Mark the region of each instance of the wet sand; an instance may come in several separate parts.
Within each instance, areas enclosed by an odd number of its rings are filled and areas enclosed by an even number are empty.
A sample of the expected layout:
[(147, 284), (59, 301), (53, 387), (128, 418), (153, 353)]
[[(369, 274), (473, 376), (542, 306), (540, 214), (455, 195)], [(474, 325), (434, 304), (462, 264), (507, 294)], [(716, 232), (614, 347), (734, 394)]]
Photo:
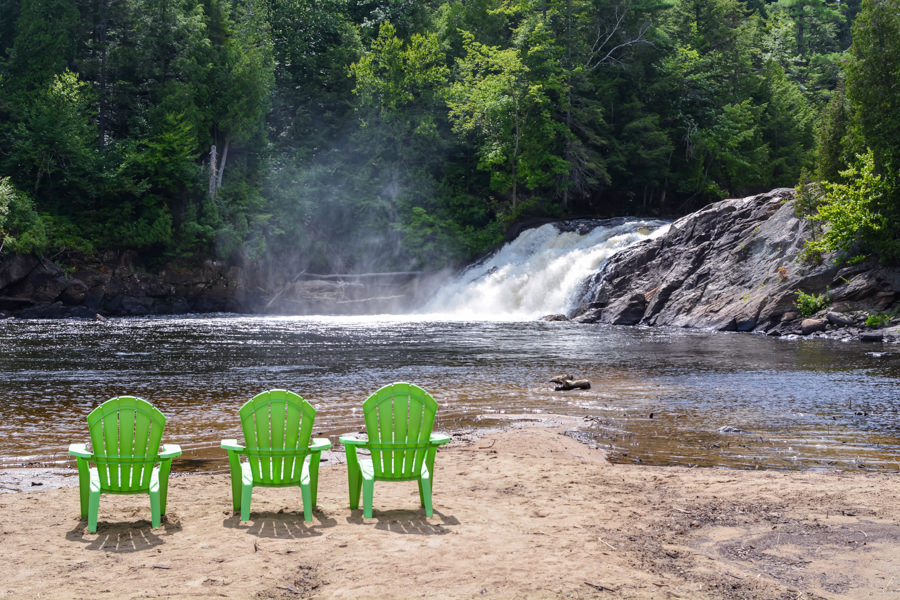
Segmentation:
[(98, 532), (91, 534), (80, 517), (75, 479), (24, 471), (0, 473), (0, 488), (24, 487), (24, 491), (0, 494), (0, 543), (6, 563), (0, 583), (0, 598), (483, 598), (896, 599), (900, 595), (900, 479), (895, 474), (854, 471), (756, 471), (610, 464), (603, 453), (563, 434), (581, 425), (579, 418), (548, 417), (476, 436), (458, 435), (437, 453), (433, 518), (419, 508), (415, 483), (376, 483), (372, 520), (348, 509), (346, 472), (340, 452), (332, 455), (320, 474), (319, 503), (312, 523), (303, 523), (299, 489), (255, 489), (250, 522), (242, 523), (231, 511), (228, 473), (176, 475), (171, 479), (168, 512), (160, 529), (151, 529), (147, 496), (102, 496)]

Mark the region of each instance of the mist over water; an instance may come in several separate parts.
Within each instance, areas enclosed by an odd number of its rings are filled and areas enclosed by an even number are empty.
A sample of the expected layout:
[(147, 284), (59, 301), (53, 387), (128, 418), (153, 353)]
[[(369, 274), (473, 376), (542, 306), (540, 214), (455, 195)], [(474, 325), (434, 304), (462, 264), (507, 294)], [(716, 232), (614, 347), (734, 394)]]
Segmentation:
[(491, 256), (472, 266), (440, 289), (437, 293), (419, 312), (450, 320), (520, 321), (534, 320), (547, 315), (568, 313), (582, 297), (584, 281), (597, 271), (610, 256), (631, 244), (663, 234), (669, 226), (660, 220), (617, 219), (608, 221), (579, 221), (557, 224), (548, 224), (524, 232)]

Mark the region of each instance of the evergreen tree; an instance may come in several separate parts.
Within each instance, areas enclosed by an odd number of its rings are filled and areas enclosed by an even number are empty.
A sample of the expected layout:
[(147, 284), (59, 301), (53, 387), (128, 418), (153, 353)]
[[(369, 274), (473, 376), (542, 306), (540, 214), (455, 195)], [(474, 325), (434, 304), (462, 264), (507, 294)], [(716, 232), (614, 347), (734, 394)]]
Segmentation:
[(897, 83), (900, 79), (900, 0), (863, 0), (861, 9), (853, 28), (853, 44), (847, 70), (846, 92), (852, 105), (866, 145), (874, 151), (877, 171), (894, 177), (900, 168), (900, 94), (897, 89)]

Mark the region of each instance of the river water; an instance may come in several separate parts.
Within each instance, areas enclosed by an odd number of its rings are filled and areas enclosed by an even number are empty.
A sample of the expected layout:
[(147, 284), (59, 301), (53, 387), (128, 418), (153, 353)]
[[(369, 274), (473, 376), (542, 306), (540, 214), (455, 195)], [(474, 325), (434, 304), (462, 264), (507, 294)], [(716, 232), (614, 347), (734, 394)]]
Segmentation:
[[(41, 321), (9, 320), (0, 322), (0, 467), (64, 465), (68, 443), (87, 440), (85, 416), (102, 401), (116, 395), (139, 395), (156, 405), (168, 418), (164, 440), (181, 444), (185, 452), (176, 470), (220, 469), (226, 463), (218, 442), (225, 437), (240, 437), (237, 409), (254, 394), (272, 388), (290, 388), (317, 406), (316, 434), (332, 436), (361, 428), (360, 404), (383, 383), (411, 381), (430, 391), (440, 404), (437, 428), (446, 431), (492, 426), (510, 414), (560, 413), (583, 418), (585, 440), (607, 449), (615, 461), (649, 464), (712, 465), (745, 468), (801, 468), (900, 469), (900, 347), (843, 343), (822, 339), (781, 339), (742, 334), (600, 326), (563, 322), (434, 320), (430, 317), (262, 317), (220, 316)], [(556, 392), (548, 378), (563, 372), (592, 381), (591, 389)]]
[[(712, 465), (741, 468), (827, 468), (900, 470), (900, 345), (844, 343), (823, 339), (782, 339), (687, 330), (625, 328), (539, 320), (542, 315), (570, 312), (585, 292), (581, 283), (622, 247), (665, 233), (665, 222), (620, 219), (545, 226), (523, 232), (516, 240), (443, 285), (418, 315), (274, 317), (232, 315), (49, 321), (0, 320), (0, 467), (71, 465), (66, 453), (69, 442), (87, 441), (85, 416), (102, 401), (117, 395), (135, 395), (152, 402), (168, 417), (164, 440), (181, 444), (186, 453), (173, 468), (180, 470), (220, 469), (226, 462), (220, 439), (241, 436), (236, 412), (246, 400), (266, 389), (285, 388), (299, 393), (317, 407), (316, 434), (332, 436), (362, 428), (361, 402), (380, 386), (397, 381), (413, 382), (430, 391), (440, 404), (437, 427), (446, 431), (495, 426), (512, 416), (557, 413), (581, 417), (580, 439), (607, 449), (613, 461), (649, 464)], [(557, 392), (548, 379), (563, 372), (590, 380), (592, 389)]]

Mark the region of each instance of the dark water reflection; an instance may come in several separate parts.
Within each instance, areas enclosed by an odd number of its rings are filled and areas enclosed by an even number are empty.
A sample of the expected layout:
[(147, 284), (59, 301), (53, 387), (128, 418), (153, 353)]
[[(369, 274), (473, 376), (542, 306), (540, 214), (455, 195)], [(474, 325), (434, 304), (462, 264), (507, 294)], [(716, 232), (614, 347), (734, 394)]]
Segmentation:
[[(399, 380), (412, 381), (431, 391), (441, 406), (438, 428), (450, 430), (493, 423), (490, 414), (547, 412), (583, 416), (588, 439), (610, 450), (614, 460), (652, 464), (722, 465), (749, 468), (847, 468), (900, 470), (900, 347), (843, 343), (825, 340), (784, 340), (737, 334), (608, 327), (567, 323), (441, 322), (390, 319), (221, 317), (119, 319), (104, 321), (1, 321), (0, 329), (0, 467), (65, 464), (67, 443), (87, 440), (85, 416), (104, 399), (121, 394), (139, 395), (158, 406), (168, 417), (165, 439), (182, 444), (186, 456), (177, 469), (222, 467), (225, 459), (217, 444), (224, 437), (240, 437), (236, 411), (251, 395), (276, 387), (295, 390), (318, 407), (316, 435), (336, 435), (361, 427), (360, 402), (380, 385)], [(555, 393), (547, 378), (562, 371), (592, 380), (592, 390)]]

